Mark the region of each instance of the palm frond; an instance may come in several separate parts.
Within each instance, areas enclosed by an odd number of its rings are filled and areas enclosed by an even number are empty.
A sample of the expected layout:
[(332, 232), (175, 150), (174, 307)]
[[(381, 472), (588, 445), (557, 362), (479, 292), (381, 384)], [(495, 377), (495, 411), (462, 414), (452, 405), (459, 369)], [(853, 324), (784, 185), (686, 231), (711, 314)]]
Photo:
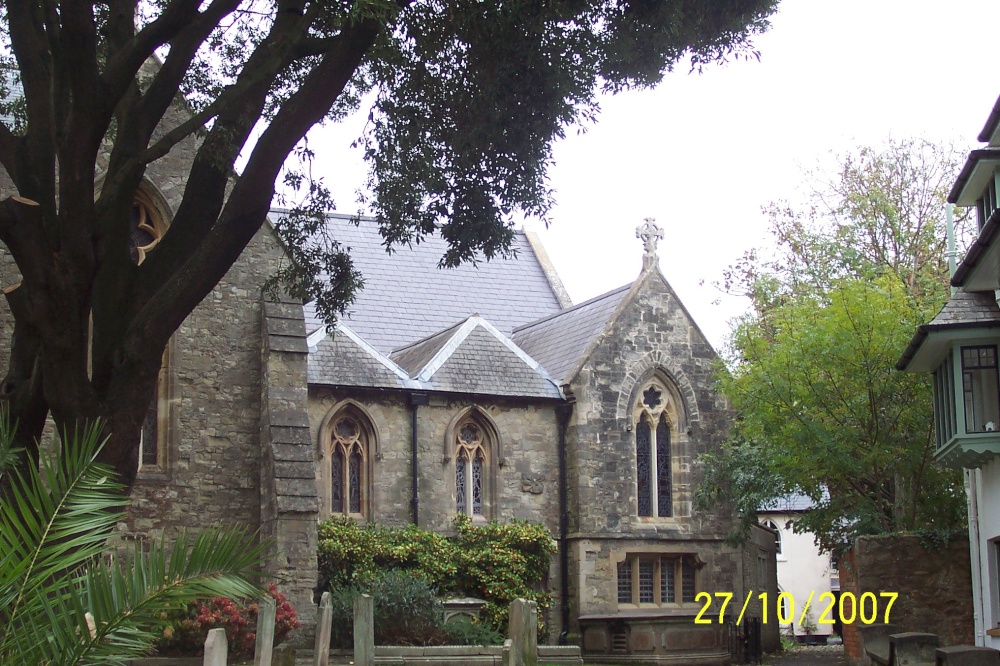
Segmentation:
[[(147, 653), (155, 637), (151, 632), (165, 609), (184, 605), (195, 598), (208, 596), (259, 597), (263, 591), (253, 582), (254, 572), (261, 562), (266, 545), (257, 543), (257, 536), (242, 529), (207, 530), (193, 537), (183, 532), (170, 547), (162, 538), (150, 544), (148, 550), (138, 543), (122, 555), (106, 552), (107, 541), (127, 502), (109, 469), (95, 461), (103, 441), (97, 424), (63, 438), (63, 450), (57, 463), (43, 458), (40, 468), (12, 474), (9, 493), (0, 503), (0, 662), (65, 666), (81, 664), (114, 664)], [(4, 422), (0, 418), (0, 441), (4, 436)]]
[(57, 463), (43, 456), (40, 467), (11, 473), (9, 494), (0, 504), (0, 562), (5, 563), (0, 569), (0, 655), (4, 650), (12, 628), (24, 612), (33, 616), (41, 610), (37, 605), (64, 593), (66, 572), (78, 569), (100, 553), (127, 503), (121, 495), (121, 486), (112, 480), (113, 471), (95, 461), (103, 441), (99, 424), (94, 424), (63, 438), (63, 449)]

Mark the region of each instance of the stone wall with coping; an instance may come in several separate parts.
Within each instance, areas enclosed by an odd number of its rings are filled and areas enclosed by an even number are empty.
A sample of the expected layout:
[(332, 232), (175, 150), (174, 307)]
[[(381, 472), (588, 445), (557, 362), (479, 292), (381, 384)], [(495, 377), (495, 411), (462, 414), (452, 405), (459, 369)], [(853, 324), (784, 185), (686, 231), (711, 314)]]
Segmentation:
[[(840, 560), (841, 595), (851, 592), (857, 600), (866, 592), (874, 593), (877, 603), (876, 625), (884, 622), (888, 599), (879, 596), (879, 592), (895, 592), (899, 595), (891, 609), (889, 621), (900, 632), (924, 632), (938, 634), (941, 647), (974, 643), (971, 571), (968, 537), (955, 537), (944, 547), (935, 547), (913, 535), (881, 535), (860, 537), (855, 544)], [(861, 622), (857, 620), (852, 624), (844, 624), (845, 653), (852, 664), (866, 663), (857, 629)], [(853, 613), (850, 603), (845, 603), (845, 613), (848, 617)], [(865, 611), (870, 612), (870, 602), (866, 602)]]

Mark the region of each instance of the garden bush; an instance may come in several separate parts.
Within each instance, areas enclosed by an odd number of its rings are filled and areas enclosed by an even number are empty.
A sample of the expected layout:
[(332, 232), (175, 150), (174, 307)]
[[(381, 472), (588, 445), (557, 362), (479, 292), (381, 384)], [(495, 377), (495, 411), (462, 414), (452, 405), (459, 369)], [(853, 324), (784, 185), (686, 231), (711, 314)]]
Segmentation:
[[(157, 653), (163, 655), (200, 655), (210, 629), (225, 628), (231, 658), (238, 660), (252, 659), (254, 655), (259, 604), (255, 601), (215, 597), (210, 599), (193, 602), (181, 609), (163, 614), (164, 623), (156, 647)], [(278, 645), (287, 638), (291, 631), (300, 626), (294, 610), (280, 591), (271, 583), (266, 589), (275, 602), (275, 622), (274, 645)]]
[[(478, 527), (465, 515), (455, 519), (456, 536), (449, 538), (411, 526), (404, 528), (390, 528), (373, 525), (362, 526), (346, 517), (335, 517), (319, 524), (319, 567), (324, 587), (336, 593), (349, 589), (351, 594), (366, 588), (384, 572), (403, 571), (423, 580), (440, 595), (464, 595), (483, 598), (487, 603), (483, 610), (483, 625), (505, 635), (507, 628), (509, 603), (518, 597), (536, 601), (539, 609), (539, 635), (543, 640), (548, 633), (541, 619), (552, 603), (546, 588), (550, 557), (557, 549), (548, 528), (541, 524), (518, 520), (503, 524), (493, 522)], [(347, 595), (347, 608), (352, 606)]]
[(466, 618), (457, 618), (444, 625), (444, 631), (449, 645), (484, 645), (491, 646), (504, 644), (504, 636), (483, 622), (476, 622)]
[(361, 583), (335, 589), (331, 595), (332, 615), (331, 648), (349, 648), (353, 646), (353, 600), (360, 593), (369, 594), (373, 600), (375, 643), (381, 645), (421, 646), (445, 644), (448, 637), (442, 629), (443, 617), (440, 601), (427, 580), (414, 572), (397, 570), (391, 570)]

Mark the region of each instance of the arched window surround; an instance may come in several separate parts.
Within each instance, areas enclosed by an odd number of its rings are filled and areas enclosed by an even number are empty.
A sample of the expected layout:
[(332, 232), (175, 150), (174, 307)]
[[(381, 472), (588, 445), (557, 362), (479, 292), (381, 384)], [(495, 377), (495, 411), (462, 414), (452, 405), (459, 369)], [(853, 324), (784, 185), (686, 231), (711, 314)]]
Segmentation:
[[(657, 367), (646, 372), (642, 378), (634, 383), (629, 396), (628, 429), (632, 434), (635, 479), (633, 487), (636, 499), (635, 511), (638, 518), (644, 521), (669, 521), (677, 518), (690, 516), (690, 501), (681, 498), (689, 493), (689, 450), (691, 433), (686, 403), (673, 377), (663, 368)], [(663, 450), (669, 450), (668, 461), (660, 460)]]
[[(378, 458), (380, 449), (378, 431), (371, 415), (361, 403), (351, 399), (345, 399), (334, 404), (327, 412), (320, 426), (317, 444), (317, 458), (319, 462), (320, 520), (336, 515), (346, 515), (360, 519), (368, 519), (372, 514), (372, 492), (374, 472), (374, 460)], [(335, 511), (333, 505), (334, 493), (333, 472), (338, 459), (336, 454), (338, 447), (343, 454), (340, 458), (341, 474), (342, 510)], [(361, 455), (356, 489), (349, 483), (351, 456), (355, 450)], [(356, 424), (357, 432), (352, 436), (343, 437), (336, 429), (346, 418)], [(358, 502), (357, 510), (352, 510), (351, 493), (356, 490)]]
[[(141, 430), (138, 478), (147, 480), (168, 479), (170, 474), (170, 461), (176, 454), (178, 437), (180, 431), (176, 406), (179, 400), (175, 368), (178, 352), (175, 334), (169, 340), (161, 356), (161, 366), (158, 372), (155, 392)], [(133, 260), (139, 265), (167, 232), (174, 215), (160, 190), (148, 180), (143, 180), (138, 186), (134, 199), (132, 215), (141, 209), (139, 226), (152, 231), (148, 238), (153, 239), (133, 254)], [(95, 188), (98, 192), (103, 184), (103, 179), (99, 179)], [(88, 357), (88, 373), (90, 362)]]
[[(470, 406), (459, 411), (452, 419), (446, 429), (443, 462), (450, 471), (446, 476), (450, 481), (453, 511), (467, 514), (475, 521), (487, 521), (496, 517), (498, 478), (499, 470), (504, 464), (502, 441), (499, 430), (487, 412), (478, 406)], [(480, 484), (478, 510), (475, 501), (476, 491), (473, 481), (477, 464)], [(466, 483), (464, 497), (459, 498), (460, 485)]]

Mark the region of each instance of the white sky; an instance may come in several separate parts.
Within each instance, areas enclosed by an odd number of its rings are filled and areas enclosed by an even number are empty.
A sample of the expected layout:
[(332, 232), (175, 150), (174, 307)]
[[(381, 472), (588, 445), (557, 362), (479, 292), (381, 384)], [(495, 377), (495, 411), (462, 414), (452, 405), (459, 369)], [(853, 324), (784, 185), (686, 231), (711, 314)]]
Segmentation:
[[(555, 166), (549, 174), (558, 200), (548, 230), (534, 225), (575, 304), (634, 280), (640, 270), (642, 247), (633, 230), (647, 217), (654, 217), (667, 234), (659, 249), (661, 270), (716, 348), (727, 338), (729, 319), (745, 312), (746, 302), (722, 294), (714, 285), (747, 248), (768, 245), (767, 224), (760, 207), (771, 200), (796, 199), (804, 169), (811, 169), (858, 145), (879, 144), (889, 137), (921, 136), (933, 140), (955, 140), (972, 147), (1000, 91), (997, 56), (991, 29), (1000, 24), (1000, 0), (783, 0), (770, 30), (756, 41), (761, 61), (739, 61), (691, 75), (683, 66), (652, 91), (632, 92), (603, 100), (599, 122), (579, 136), (572, 128), (555, 149)], [(359, 152), (348, 147), (364, 119), (357, 119), (314, 135), (310, 145), (322, 157), (318, 164), (342, 212), (355, 212), (354, 193), (366, 176)]]

